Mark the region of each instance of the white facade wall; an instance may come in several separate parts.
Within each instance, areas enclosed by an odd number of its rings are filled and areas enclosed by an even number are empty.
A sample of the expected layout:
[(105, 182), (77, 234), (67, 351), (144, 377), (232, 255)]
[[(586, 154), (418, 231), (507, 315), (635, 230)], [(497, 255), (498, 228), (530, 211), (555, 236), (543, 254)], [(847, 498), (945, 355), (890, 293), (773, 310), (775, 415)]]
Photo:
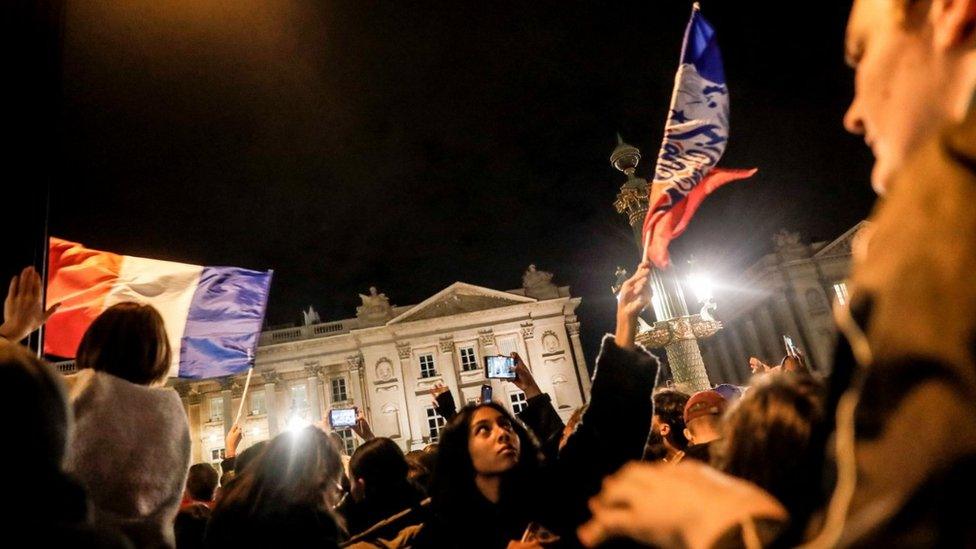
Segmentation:
[(716, 316), (724, 323), (724, 329), (708, 339), (701, 341), (710, 379), (715, 383), (747, 383), (751, 374), (748, 365), (749, 356), (755, 356), (768, 363), (778, 362), (785, 354), (782, 335), (790, 335), (817, 371), (829, 372), (836, 335), (831, 309), (835, 298), (834, 284), (843, 283), (848, 274), (851, 261), (851, 245), (863, 221), (830, 243), (801, 244), (795, 235), (788, 235), (779, 242), (775, 253), (763, 257), (730, 286), (747, 289), (741, 292), (715, 296), (719, 306)]
[[(542, 390), (550, 395), (560, 415), (566, 419), (589, 398), (589, 381), (577, 342), (569, 332), (579, 330), (575, 310), (581, 300), (570, 296), (567, 288), (558, 288), (559, 296), (546, 299), (527, 298), (522, 291), (502, 292), (458, 282), (418, 306), (391, 309), (398, 316), (380, 325), (366, 326), (354, 319), (328, 324), (329, 333), (315, 336), (316, 326), (301, 328), (300, 333), (313, 336), (262, 345), (258, 349), (249, 394), (262, 393), (266, 412), (249, 415), (251, 404), (246, 405), (242, 420), (246, 433), (242, 448), (271, 437), (297, 422), (327, 422), (331, 408), (356, 406), (366, 414), (376, 436), (390, 437), (406, 451), (422, 448), (431, 442), (427, 410), (432, 406), (431, 388), (440, 383), (450, 388), (459, 407), (480, 397), (481, 384), (486, 383), (482, 361), (487, 354), (520, 353)], [(232, 394), (231, 415), (236, 414), (244, 381), (243, 375), (230, 380), (176, 383), (190, 417), (194, 462), (212, 461), (213, 452), (223, 448), (223, 436), (232, 421), (209, 421), (209, 398)], [(495, 400), (512, 410), (512, 397), (520, 392), (510, 381), (490, 380)], [(473, 347), (478, 364), (474, 371), (462, 371), (460, 348)], [(472, 303), (486, 302), (489, 308), (452, 313), (450, 306), (454, 299)], [(437, 375), (422, 378), (420, 356), (432, 355)], [(333, 398), (332, 380), (342, 378), (345, 383), (347, 399), (338, 402)], [(282, 340), (278, 332), (262, 334), (262, 341)], [(290, 328), (287, 334), (291, 338), (300, 332)], [(308, 406), (294, 406), (298, 401)]]

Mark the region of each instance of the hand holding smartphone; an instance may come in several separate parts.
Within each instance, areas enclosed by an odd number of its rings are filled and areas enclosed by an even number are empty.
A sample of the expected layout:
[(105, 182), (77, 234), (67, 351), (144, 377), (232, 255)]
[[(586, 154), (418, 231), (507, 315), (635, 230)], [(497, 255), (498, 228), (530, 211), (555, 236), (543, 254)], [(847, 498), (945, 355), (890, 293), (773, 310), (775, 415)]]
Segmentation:
[(491, 355), (484, 358), (485, 364), (485, 377), (491, 379), (498, 379), (513, 380), (517, 377), (516, 370), (516, 361), (514, 357), (501, 355)]
[(338, 408), (330, 410), (329, 417), (330, 423), (333, 429), (336, 430), (348, 428), (355, 426), (357, 423), (357, 409), (353, 407), (354, 408)]

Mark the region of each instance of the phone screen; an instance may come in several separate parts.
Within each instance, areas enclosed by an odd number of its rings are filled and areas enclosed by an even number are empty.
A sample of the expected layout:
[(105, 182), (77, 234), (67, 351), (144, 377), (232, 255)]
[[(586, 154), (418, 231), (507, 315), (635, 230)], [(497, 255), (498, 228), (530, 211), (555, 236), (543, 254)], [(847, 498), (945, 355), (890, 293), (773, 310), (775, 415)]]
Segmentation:
[(481, 386), (481, 403), (488, 403), (492, 401), (492, 387), (486, 384)]
[(516, 379), (515, 364), (515, 358), (501, 355), (485, 356), (485, 377), (495, 379)]
[(345, 409), (334, 409), (330, 411), (330, 422), (333, 428), (337, 429), (350, 427), (356, 424), (356, 408), (347, 408)]

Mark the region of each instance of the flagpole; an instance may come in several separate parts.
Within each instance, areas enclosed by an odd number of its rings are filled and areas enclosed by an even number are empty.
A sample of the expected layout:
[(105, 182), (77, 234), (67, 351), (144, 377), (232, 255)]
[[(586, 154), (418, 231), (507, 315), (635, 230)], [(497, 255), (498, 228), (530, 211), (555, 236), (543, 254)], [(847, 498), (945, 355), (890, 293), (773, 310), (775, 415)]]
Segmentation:
[(249, 389), (249, 386), (254, 368), (253, 366), (249, 368), (245, 383), (241, 397), (241, 401), (233, 425), (237, 425), (239, 422), (246, 401), (246, 397)]
[[(47, 277), (49, 266), (49, 252), (50, 246), (49, 242), (50, 238), (49, 230), (50, 210), (50, 180), (48, 177), (45, 190), (45, 204), (43, 238), (42, 246), (41, 283), (41, 307), (42, 311), (47, 311)], [(37, 357), (43, 359), (45, 324), (41, 324), (37, 331), (38, 336)]]

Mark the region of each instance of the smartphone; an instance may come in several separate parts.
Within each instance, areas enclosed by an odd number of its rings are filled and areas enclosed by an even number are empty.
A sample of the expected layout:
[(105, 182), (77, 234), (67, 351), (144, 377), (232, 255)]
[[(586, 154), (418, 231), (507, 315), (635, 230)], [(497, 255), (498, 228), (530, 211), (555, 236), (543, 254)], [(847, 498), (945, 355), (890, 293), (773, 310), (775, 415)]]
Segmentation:
[(539, 524), (535, 522), (530, 522), (526, 528), (521, 539), (522, 542), (528, 543), (535, 542), (541, 545), (551, 544), (559, 541), (560, 537)]
[(356, 408), (340, 408), (330, 410), (329, 417), (331, 426), (335, 429), (343, 429), (356, 425), (357, 419), (357, 412)]
[(491, 385), (487, 384), (483, 384), (481, 387), (481, 404), (492, 402), (492, 389)]
[(516, 363), (513, 357), (501, 355), (493, 355), (484, 357), (485, 365), (485, 377), (491, 379), (501, 379), (512, 380), (516, 378), (516, 374), (515, 369)]
[(793, 357), (798, 357), (795, 346), (791, 337), (787, 335), (782, 335), (787, 355)]

